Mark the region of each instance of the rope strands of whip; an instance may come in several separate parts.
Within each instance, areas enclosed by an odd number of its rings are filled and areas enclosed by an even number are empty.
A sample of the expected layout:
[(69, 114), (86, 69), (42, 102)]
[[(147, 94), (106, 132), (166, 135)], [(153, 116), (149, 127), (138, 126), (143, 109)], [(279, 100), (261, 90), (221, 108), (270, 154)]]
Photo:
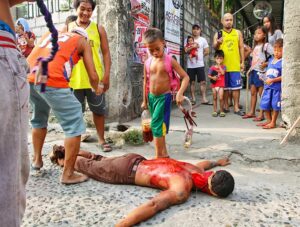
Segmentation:
[(45, 4), (43, 0), (36, 0), (37, 5), (44, 16), (46, 23), (47, 26), (51, 34), (51, 40), (52, 46), (51, 51), (49, 56), (45, 58), (40, 57), (37, 61), (41, 63), (41, 88), (41, 92), (45, 92), (47, 80), (48, 78), (48, 63), (53, 60), (59, 48), (58, 43), (58, 32), (55, 27), (52, 20), (52, 17)]

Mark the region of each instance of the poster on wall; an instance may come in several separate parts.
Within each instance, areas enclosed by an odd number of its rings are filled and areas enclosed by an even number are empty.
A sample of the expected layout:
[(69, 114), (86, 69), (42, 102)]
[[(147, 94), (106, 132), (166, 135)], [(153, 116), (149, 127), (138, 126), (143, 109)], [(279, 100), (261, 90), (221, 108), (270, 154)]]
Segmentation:
[(165, 38), (168, 42), (169, 41), (179, 44), (181, 43), (180, 36), (180, 16), (181, 10), (182, 0), (165, 0)]
[(166, 50), (165, 52), (173, 57), (176, 57), (177, 62), (180, 64), (180, 45), (178, 44), (166, 41)]
[(133, 60), (135, 63), (139, 63), (143, 64), (145, 62), (147, 55), (147, 49), (145, 45), (142, 41), (143, 35), (143, 33), (147, 30), (148, 26), (139, 21), (135, 20), (134, 23), (134, 42), (133, 47), (134, 51), (133, 56)]
[(139, 21), (149, 26), (150, 24), (150, 18), (151, 4), (151, 0), (131, 0), (131, 13), (134, 19)]

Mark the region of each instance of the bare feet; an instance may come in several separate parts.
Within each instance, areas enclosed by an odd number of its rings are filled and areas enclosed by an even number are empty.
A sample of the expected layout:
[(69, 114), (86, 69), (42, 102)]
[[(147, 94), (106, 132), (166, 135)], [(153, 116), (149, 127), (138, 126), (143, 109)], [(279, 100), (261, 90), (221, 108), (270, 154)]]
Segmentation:
[(268, 124), (262, 127), (264, 129), (271, 129), (276, 128), (276, 125), (271, 123), (269, 124)]
[(88, 177), (86, 175), (75, 173), (71, 174), (73, 175), (68, 176), (63, 174), (60, 181), (63, 184), (75, 184), (84, 182), (88, 180)]

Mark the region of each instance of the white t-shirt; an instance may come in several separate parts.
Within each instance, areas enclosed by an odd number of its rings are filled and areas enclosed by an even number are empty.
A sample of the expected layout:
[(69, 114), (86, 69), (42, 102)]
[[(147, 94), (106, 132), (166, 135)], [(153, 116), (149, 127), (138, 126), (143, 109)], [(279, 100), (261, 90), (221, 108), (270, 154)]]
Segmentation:
[(253, 69), (260, 72), (264, 72), (265, 70), (260, 69), (260, 64), (266, 61), (266, 53), (267, 55), (267, 56), (272, 55), (273, 55), (273, 48), (271, 44), (267, 43), (265, 43), (263, 47), (263, 44), (258, 45), (257, 44), (253, 50), (252, 55), (252, 63), (251, 65), (252, 69)]
[(273, 47), (274, 45), (276, 40), (280, 38), (283, 38), (283, 34), (282, 34), (281, 30), (277, 29), (278, 30), (275, 30), (273, 35), (270, 34), (272, 33), (268, 33), (268, 41)]
[[(194, 38), (194, 42), (199, 44), (198, 53), (198, 59), (197, 61), (195, 57), (191, 63), (191, 61), (188, 57), (187, 64), (187, 68), (195, 68), (204, 67), (204, 59), (203, 52), (204, 54), (204, 49), (209, 47), (207, 42), (205, 38), (201, 37), (197, 37), (199, 38)], [(185, 47), (187, 43), (187, 39), (185, 39), (184, 45)]]

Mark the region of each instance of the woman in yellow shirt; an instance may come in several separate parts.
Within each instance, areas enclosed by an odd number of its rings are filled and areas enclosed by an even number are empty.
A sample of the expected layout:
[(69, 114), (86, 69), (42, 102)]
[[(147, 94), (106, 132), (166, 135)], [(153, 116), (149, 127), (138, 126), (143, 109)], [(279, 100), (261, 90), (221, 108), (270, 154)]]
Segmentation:
[[(76, 9), (77, 17), (76, 21), (69, 23), (68, 28), (69, 32), (73, 27), (80, 27), (86, 30), (93, 54), (93, 59), (100, 82), (104, 88), (104, 93), (109, 89), (109, 85), (111, 61), (110, 51), (106, 32), (104, 27), (90, 20), (94, 9), (95, 9), (96, 4), (94, 0), (74, 0), (74, 8)], [(92, 90), (89, 82), (88, 77), (83, 61), (82, 60), (74, 67), (70, 83), (70, 87), (74, 89), (74, 94), (81, 103), (83, 113), (85, 110), (85, 100), (86, 98), (90, 109), (93, 113), (93, 120), (98, 134), (100, 146), (103, 152), (108, 152), (112, 150), (111, 146), (105, 142), (104, 137), (105, 107), (105, 93), (97, 97)], [(100, 57), (100, 56), (101, 51), (103, 58), (103, 64)]]

